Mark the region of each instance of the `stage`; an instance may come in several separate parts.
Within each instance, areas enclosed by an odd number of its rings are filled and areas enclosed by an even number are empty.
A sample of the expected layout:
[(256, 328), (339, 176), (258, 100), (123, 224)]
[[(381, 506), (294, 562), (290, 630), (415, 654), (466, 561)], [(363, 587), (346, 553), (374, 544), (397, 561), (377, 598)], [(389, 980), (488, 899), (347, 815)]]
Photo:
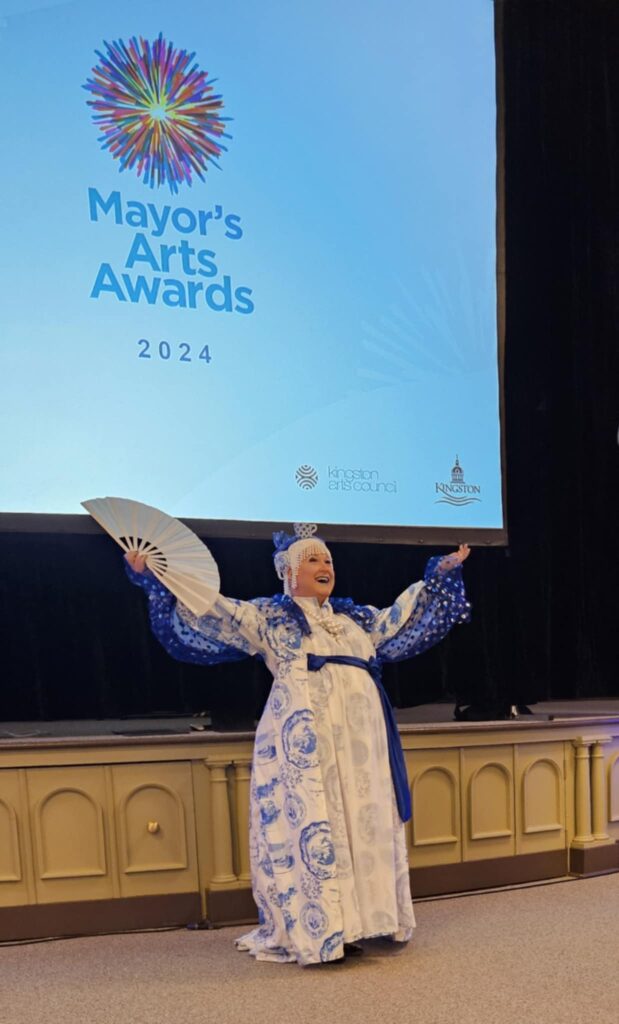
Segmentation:
[[(26, 721), (0, 722), (0, 752), (6, 741), (89, 737), (187, 735), (198, 733), (212, 734), (210, 719), (197, 716), (158, 716), (113, 718), (98, 720), (64, 720), (44, 722)], [(587, 719), (592, 717), (619, 718), (619, 698), (575, 701), (550, 701), (535, 703), (530, 706), (531, 714), (521, 714), (514, 720), (520, 723), (546, 722), (564, 719)], [(399, 725), (435, 725), (459, 727), (464, 723), (454, 721), (454, 702), (439, 702), (394, 710)], [(483, 721), (483, 726), (488, 727), (492, 725), (492, 721)]]
[[(0, 941), (183, 924), (227, 925), (254, 921), (247, 831), (253, 732), (213, 732), (200, 718), (139, 718), (95, 721), (2, 723), (0, 735)], [(534, 714), (498, 722), (454, 722), (451, 703), (401, 709), (397, 714), (412, 795), (413, 819), (406, 827), (412, 890), (417, 897), (484, 889), (539, 880), (619, 871), (619, 701), (537, 703)]]

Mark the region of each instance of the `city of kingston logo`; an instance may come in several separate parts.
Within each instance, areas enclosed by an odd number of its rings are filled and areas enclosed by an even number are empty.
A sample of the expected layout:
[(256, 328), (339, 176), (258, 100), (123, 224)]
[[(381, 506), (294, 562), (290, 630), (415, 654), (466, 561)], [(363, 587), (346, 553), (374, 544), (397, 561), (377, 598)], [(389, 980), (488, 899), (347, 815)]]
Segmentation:
[(481, 487), (476, 484), (470, 484), (465, 481), (463, 469), (460, 464), (458, 455), (456, 455), (455, 463), (451, 471), (451, 478), (449, 482), (435, 483), (435, 493), (440, 495), (434, 503), (447, 503), (453, 506), (462, 506), (481, 501)]

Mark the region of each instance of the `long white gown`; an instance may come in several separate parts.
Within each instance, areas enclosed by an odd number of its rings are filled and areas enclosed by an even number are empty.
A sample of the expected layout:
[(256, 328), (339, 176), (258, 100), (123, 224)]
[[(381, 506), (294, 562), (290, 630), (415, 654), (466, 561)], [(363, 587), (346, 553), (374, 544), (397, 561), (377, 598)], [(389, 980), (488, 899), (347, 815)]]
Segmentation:
[(250, 846), (253, 892), (259, 913), (259, 926), (237, 941), (237, 947), (262, 960), (310, 964), (342, 957), (343, 943), (374, 936), (389, 936), (402, 943), (411, 937), (415, 922), (411, 898), (405, 828), (397, 811), (389, 762), (385, 721), (377, 686), (367, 670), (347, 665), (328, 664), (316, 672), (308, 671), (307, 654), (350, 655), (364, 659), (399, 660), (435, 644), (454, 623), (469, 619), (459, 571), (440, 577), (434, 573), (408, 588), (389, 609), (380, 610), (335, 600), (320, 607), (315, 598), (261, 598), (247, 603), (219, 596), (210, 612), (198, 620), (155, 581), (129, 576), (149, 592), (153, 630), (172, 655), (191, 661), (220, 661), (226, 656), (261, 655), (273, 675), (274, 683), (257, 730), (252, 769), (250, 811)]

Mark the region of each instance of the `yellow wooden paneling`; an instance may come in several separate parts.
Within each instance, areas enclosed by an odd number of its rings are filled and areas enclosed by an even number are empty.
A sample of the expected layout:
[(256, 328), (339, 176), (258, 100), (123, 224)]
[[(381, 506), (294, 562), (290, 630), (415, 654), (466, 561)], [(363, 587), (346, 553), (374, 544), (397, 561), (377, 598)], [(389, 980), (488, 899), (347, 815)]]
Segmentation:
[(619, 737), (615, 737), (607, 746), (605, 752), (605, 762), (607, 788), (606, 792), (608, 813), (608, 833), (614, 840), (619, 840)]
[(112, 770), (121, 896), (133, 896), (198, 891), (198, 882), (193, 791), (190, 763), (170, 763), (115, 766)]
[(458, 751), (440, 751), (432, 750), (408, 753), (407, 764), (411, 786), (413, 815), (410, 827), (410, 863), (412, 867), (460, 862), (462, 855), (461, 830), (460, 770)]
[(32, 826), (35, 881), (38, 902), (52, 902), (109, 898), (115, 894), (109, 865), (109, 840), (106, 817), (105, 769), (101, 767), (72, 766), (63, 768), (35, 769), (27, 773), (30, 813)]
[(567, 844), (565, 802), (565, 772), (563, 744), (540, 744), (521, 745), (516, 748), (516, 799), (517, 853), (532, 853), (565, 848)]
[(513, 855), (516, 851), (515, 830), (513, 747), (471, 748), (463, 752), (462, 765), (462, 785), (466, 800), (467, 813), (463, 839), (463, 854), (466, 861)]
[(24, 853), (25, 828), (27, 816), (27, 809), (23, 804), (20, 792), (19, 771), (0, 771), (0, 906), (19, 906), (30, 902), (30, 897)]
[[(88, 740), (7, 749), (0, 742), (0, 906), (193, 891), (232, 890), (249, 886), (247, 821), (251, 740), (206, 735), (198, 740), (99, 742)], [(586, 848), (604, 843), (599, 819), (608, 818), (608, 842), (619, 838), (619, 727), (596, 723), (517, 723), (405, 729), (402, 734), (413, 799), (413, 819), (407, 830), (411, 866), (419, 868), (558, 850), (576, 841), (576, 791), (592, 800), (581, 800), (578, 827)], [(581, 753), (577, 787), (575, 743)]]

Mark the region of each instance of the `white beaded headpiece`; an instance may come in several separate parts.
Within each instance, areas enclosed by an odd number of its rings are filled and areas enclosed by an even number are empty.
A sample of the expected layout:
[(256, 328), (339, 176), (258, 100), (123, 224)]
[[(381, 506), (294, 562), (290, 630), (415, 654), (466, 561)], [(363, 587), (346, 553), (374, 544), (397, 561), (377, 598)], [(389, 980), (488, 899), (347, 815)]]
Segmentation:
[(329, 553), (326, 544), (319, 538), (315, 536), (317, 529), (317, 524), (298, 524), (294, 523), (294, 535), (290, 536), (282, 532), (272, 534), (276, 548), (274, 559), (275, 569), (279, 579), (284, 582), (284, 591), (288, 596), (296, 589), (299, 566), (305, 560), (311, 556)]

